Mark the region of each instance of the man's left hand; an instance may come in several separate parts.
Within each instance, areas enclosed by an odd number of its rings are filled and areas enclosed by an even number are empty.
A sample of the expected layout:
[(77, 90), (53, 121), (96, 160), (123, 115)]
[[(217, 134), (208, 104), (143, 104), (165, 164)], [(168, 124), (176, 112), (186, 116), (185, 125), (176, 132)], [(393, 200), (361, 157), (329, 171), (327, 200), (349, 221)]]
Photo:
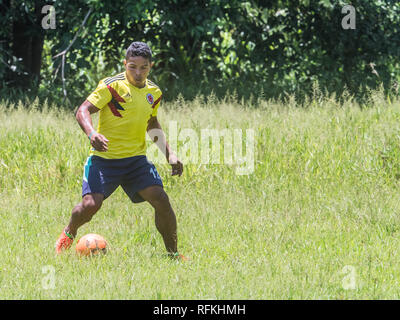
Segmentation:
[(171, 154), (168, 159), (170, 164), (172, 168), (172, 176), (177, 175), (181, 176), (183, 171), (183, 163), (179, 160), (175, 154)]

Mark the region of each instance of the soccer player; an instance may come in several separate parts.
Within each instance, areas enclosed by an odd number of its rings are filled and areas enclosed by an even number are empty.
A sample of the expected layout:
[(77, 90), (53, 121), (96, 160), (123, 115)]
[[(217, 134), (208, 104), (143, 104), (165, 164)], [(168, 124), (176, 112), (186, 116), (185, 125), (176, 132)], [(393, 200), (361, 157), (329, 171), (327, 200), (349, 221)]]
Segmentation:
[[(148, 201), (155, 210), (155, 224), (163, 239), (168, 254), (173, 258), (181, 260), (187, 259), (177, 251), (177, 226), (176, 217), (155, 166), (147, 160), (145, 136), (147, 130), (149, 135), (165, 155), (167, 160), (172, 165), (172, 175), (182, 176), (183, 165), (168, 145), (163, 131), (157, 119), (157, 112), (162, 97), (162, 93), (159, 87), (147, 78), (153, 65), (152, 58), (152, 53), (148, 45), (142, 42), (133, 42), (127, 49), (124, 62), (125, 72), (101, 80), (95, 91), (89, 95), (79, 108), (76, 114), (76, 118), (81, 128), (89, 138), (92, 148), (84, 166), (84, 170), (82, 186), (82, 201), (73, 208), (69, 224), (65, 227), (56, 243), (56, 253), (60, 253), (64, 250), (70, 248), (80, 226), (90, 221), (95, 213), (101, 208), (103, 201), (108, 198), (120, 185), (133, 203)], [(91, 114), (100, 111), (99, 122), (97, 131), (93, 128)]]

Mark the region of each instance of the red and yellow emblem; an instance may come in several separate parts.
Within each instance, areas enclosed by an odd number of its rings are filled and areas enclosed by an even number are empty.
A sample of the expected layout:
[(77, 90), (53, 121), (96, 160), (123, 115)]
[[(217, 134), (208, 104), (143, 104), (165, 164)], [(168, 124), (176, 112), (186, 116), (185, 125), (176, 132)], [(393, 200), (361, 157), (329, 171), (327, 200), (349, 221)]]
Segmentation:
[(154, 98), (152, 94), (150, 93), (149, 92), (146, 96), (147, 100), (149, 104), (153, 104), (154, 100)]

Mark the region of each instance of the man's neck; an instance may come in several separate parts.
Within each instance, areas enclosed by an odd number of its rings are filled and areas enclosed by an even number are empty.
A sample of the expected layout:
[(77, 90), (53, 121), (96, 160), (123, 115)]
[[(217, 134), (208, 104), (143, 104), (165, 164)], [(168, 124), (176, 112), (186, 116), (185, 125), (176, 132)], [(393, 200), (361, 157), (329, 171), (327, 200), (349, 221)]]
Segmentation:
[(132, 81), (126, 76), (126, 78), (131, 85), (135, 87), (140, 89), (145, 87), (146, 85), (147, 77), (145, 80), (143, 83), (144, 84), (138, 85)]

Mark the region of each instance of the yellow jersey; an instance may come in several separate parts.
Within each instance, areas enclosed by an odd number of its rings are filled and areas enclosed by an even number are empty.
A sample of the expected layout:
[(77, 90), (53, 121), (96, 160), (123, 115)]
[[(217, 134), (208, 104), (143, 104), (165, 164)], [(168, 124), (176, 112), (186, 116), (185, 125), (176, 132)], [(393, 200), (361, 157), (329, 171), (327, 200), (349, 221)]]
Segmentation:
[(108, 150), (105, 152), (101, 152), (91, 149), (90, 155), (96, 155), (108, 159), (118, 159), (142, 155), (146, 155), (146, 143), (145, 138), (148, 121), (151, 116), (156, 116), (159, 105), (162, 97), (162, 93), (159, 87), (151, 81), (146, 79), (145, 87), (139, 89), (128, 82), (125, 72), (115, 76), (106, 78), (100, 81), (95, 91), (88, 96), (87, 100), (100, 110), (97, 132), (103, 135), (109, 140), (108, 145)]

